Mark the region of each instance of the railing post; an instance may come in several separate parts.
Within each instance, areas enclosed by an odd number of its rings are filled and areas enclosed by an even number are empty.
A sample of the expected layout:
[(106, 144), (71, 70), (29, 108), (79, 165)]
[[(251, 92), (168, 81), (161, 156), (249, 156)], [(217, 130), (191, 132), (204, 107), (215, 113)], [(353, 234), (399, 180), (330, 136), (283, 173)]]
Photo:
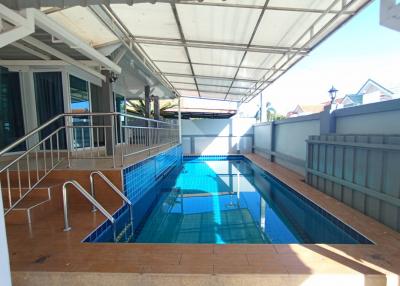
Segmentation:
[(66, 186), (64, 183), (62, 190), (63, 204), (64, 222), (64, 231), (66, 232), (71, 230), (71, 228), (69, 224), (68, 214), (68, 210), (67, 191)]
[[(94, 180), (94, 174), (96, 173), (91, 173), (89, 177), (90, 183), (90, 189), (92, 197), (95, 199), (95, 195)], [(95, 206), (95, 205), (92, 204), (92, 212), (96, 212), (97, 210)]]
[(67, 158), (68, 164), (68, 168), (72, 167), (71, 166), (70, 157), (70, 150), (73, 143), (70, 139), (70, 130), (68, 128), (68, 120), (69, 120), (68, 116), (64, 116), (65, 129), (66, 139)]
[(115, 150), (116, 146), (115, 141), (116, 143), (115, 132), (115, 121), (114, 123), (115, 118), (112, 114), (111, 116), (111, 148), (112, 154), (113, 168), (117, 167), (116, 166), (115, 161)]

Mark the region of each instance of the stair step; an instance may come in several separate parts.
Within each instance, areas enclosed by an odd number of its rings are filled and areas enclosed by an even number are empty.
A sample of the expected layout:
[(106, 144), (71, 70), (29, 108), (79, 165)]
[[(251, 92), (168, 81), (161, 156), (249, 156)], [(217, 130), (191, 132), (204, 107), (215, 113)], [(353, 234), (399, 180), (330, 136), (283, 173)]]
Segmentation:
[(46, 216), (49, 212), (54, 210), (51, 199), (50, 199), (40, 201), (38, 200), (30, 200), (27, 202), (21, 201), (22, 206), (16, 208), (12, 210), (6, 217), (6, 224), (30, 224), (36, 220), (40, 219)]

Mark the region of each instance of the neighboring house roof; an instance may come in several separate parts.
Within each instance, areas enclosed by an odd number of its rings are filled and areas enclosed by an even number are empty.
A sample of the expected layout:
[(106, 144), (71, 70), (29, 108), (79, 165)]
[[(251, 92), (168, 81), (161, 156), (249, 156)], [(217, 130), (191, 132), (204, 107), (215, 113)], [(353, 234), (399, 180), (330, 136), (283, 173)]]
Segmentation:
[[(341, 104), (345, 98), (345, 97), (341, 98), (338, 98), (334, 100), (334, 104)], [(330, 105), (331, 102), (329, 101), (325, 101), (327, 102), (323, 102), (322, 105), (326, 106)]]
[(360, 89), (357, 93), (358, 94), (364, 94), (376, 91), (380, 91), (385, 95), (390, 95), (394, 94), (393, 92), (386, 88), (381, 85), (375, 81), (371, 79), (368, 79)]
[(353, 104), (358, 105), (363, 103), (363, 94), (350, 94), (345, 96), (347, 97), (345, 98), (348, 98)]
[(368, 79), (356, 94), (350, 94), (346, 95), (343, 101), (343, 105), (346, 106), (360, 105), (364, 103), (365, 103), (364, 96), (365, 95), (373, 93), (378, 91), (383, 95), (381, 96), (388, 97), (385, 99), (391, 99), (391, 95), (395, 94), (394, 93), (386, 88), (379, 84), (375, 81), (371, 79)]
[(295, 109), (294, 110), (287, 113), (287, 117), (289, 117), (302, 114), (310, 114), (322, 112), (324, 109), (325, 104), (316, 104), (312, 105), (297, 105)]

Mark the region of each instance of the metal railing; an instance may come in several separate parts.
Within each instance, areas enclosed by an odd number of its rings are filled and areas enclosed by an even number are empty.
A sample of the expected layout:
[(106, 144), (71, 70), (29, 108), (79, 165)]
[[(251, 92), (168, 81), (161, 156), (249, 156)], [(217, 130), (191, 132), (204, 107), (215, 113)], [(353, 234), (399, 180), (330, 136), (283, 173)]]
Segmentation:
[(152, 151), (160, 149), (169, 145), (179, 144), (179, 129), (177, 124), (170, 122), (166, 122), (143, 118), (125, 114), (119, 114), (121, 121), (126, 123), (121, 125), (122, 143), (121, 162), (124, 163), (125, 159), (140, 153), (146, 153), (150, 156)]
[[(100, 177), (105, 182), (106, 182), (109, 187), (127, 204), (132, 208), (132, 204), (130, 200), (110, 181), (101, 171), (95, 171), (90, 174), (90, 182), (91, 194), (93, 198), (95, 198), (94, 177), (96, 175)], [(94, 205), (93, 211), (96, 211), (96, 209)], [(131, 213), (131, 219), (132, 217), (132, 211)]]
[(64, 231), (70, 231), (71, 227), (69, 223), (68, 210), (68, 209), (67, 186), (70, 185), (74, 186), (82, 195), (112, 223), (114, 240), (115, 242), (116, 238), (116, 229), (115, 220), (112, 215), (105, 210), (100, 203), (83, 188), (78, 182), (74, 180), (70, 180), (70, 181), (65, 182), (62, 187), (63, 206), (64, 218)]
[(106, 159), (110, 161), (113, 167), (123, 166), (125, 160), (137, 154), (142, 153), (146, 156), (150, 155), (152, 151), (158, 151), (163, 148), (179, 143), (179, 133), (177, 124), (149, 119), (122, 113), (110, 112), (112, 113), (67, 113), (58, 115), (0, 151), (0, 192), (6, 191), (7, 202), (5, 212), (5, 216), (14, 208), (34, 189), (45, 179), (48, 174), (65, 161), (66, 167), (70, 167), (74, 160), (83, 159), (87, 160)]
[[(90, 175), (89, 180), (90, 178), (90, 186), (91, 194), (94, 199), (96, 198), (96, 194), (94, 184), (94, 178), (96, 175), (100, 177), (114, 192), (115, 193), (123, 200), (124, 204), (127, 204), (129, 207), (129, 213), (131, 225), (131, 230), (133, 234), (133, 207), (131, 201), (123, 194), (121, 190), (114, 185), (108, 178), (108, 177), (104, 175), (105, 174), (100, 171), (93, 171)], [(92, 211), (94, 212), (97, 210), (95, 205), (93, 205)]]

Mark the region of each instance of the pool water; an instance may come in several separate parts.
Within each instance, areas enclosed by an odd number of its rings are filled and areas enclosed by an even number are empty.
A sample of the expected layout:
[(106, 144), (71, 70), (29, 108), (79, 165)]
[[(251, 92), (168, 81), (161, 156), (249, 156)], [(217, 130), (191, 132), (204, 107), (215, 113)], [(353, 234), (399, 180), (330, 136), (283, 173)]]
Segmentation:
[(125, 242), (144, 243), (214, 243), (219, 244), (242, 243), (273, 243), (277, 244), (298, 243), (337, 243), (342, 244), (371, 243), (368, 239), (323, 210), (258, 167), (245, 158), (236, 156), (221, 161), (217, 158), (187, 157), (181, 167), (176, 167), (151, 191), (157, 193), (151, 207), (139, 222), (137, 220), (132, 234), (125, 233)]

